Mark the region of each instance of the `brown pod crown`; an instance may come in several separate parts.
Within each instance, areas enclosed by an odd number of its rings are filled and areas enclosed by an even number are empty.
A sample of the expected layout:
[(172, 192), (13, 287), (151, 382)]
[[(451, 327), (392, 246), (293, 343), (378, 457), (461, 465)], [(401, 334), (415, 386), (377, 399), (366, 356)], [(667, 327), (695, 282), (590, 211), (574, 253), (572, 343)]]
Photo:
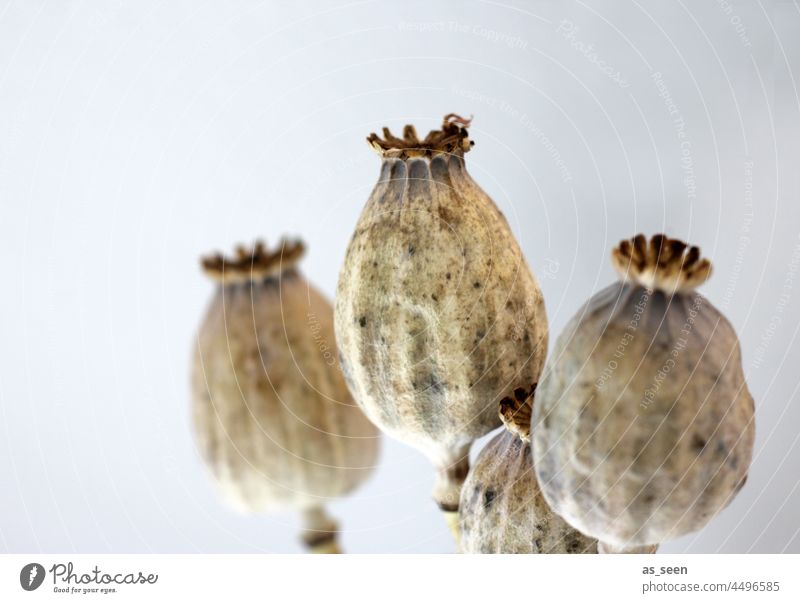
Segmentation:
[(660, 290), (670, 294), (679, 291), (690, 291), (697, 288), (710, 277), (712, 270), (711, 262), (701, 256), (699, 247), (688, 245), (679, 239), (673, 239), (661, 234), (655, 235), (648, 241), (644, 235), (640, 234), (631, 239), (622, 241), (612, 250), (612, 264), (622, 281), (636, 284), (651, 290)]
[(536, 387), (535, 383), (529, 391), (522, 388), (518, 388), (514, 391), (513, 395), (502, 399), (500, 403), (499, 415), (506, 429), (526, 443), (530, 443), (531, 424), (532, 412), (532, 401)]
[(457, 154), (462, 155), (471, 149), (474, 144), (469, 138), (467, 129), (471, 123), (471, 119), (466, 119), (452, 113), (445, 116), (440, 130), (431, 130), (424, 139), (420, 140), (414, 126), (409, 124), (404, 127), (402, 137), (397, 137), (392, 134), (389, 128), (382, 128), (383, 138), (372, 132), (367, 138), (367, 142), (381, 157), (405, 159), (417, 157), (429, 157), (440, 154)]
[(235, 256), (227, 257), (218, 252), (201, 258), (201, 265), (205, 274), (217, 282), (224, 284), (237, 284), (262, 280), (268, 278), (278, 276), (283, 272), (293, 270), (305, 253), (305, 244), (299, 239), (291, 240), (283, 239), (274, 250), (269, 250), (263, 241), (257, 241), (249, 250), (241, 245), (236, 247)]

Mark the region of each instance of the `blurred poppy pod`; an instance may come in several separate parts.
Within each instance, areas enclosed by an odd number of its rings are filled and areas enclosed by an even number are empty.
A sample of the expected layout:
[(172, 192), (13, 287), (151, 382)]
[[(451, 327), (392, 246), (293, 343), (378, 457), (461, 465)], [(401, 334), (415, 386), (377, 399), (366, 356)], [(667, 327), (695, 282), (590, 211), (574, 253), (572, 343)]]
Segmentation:
[(305, 524), (303, 540), (314, 552), (338, 552), (336, 523), (324, 513), (327, 501), (348, 494), (367, 479), (378, 458), (378, 431), (353, 402), (336, 362), (332, 305), (304, 279), (296, 266), (305, 249), (302, 242), (283, 242), (272, 252), (259, 242), (250, 250), (240, 248), (233, 259), (213, 254), (202, 261), (204, 272), (218, 284), (197, 335), (192, 376), (194, 430), (197, 446), (226, 499), (237, 508), (254, 513), (290, 509), (302, 512)]

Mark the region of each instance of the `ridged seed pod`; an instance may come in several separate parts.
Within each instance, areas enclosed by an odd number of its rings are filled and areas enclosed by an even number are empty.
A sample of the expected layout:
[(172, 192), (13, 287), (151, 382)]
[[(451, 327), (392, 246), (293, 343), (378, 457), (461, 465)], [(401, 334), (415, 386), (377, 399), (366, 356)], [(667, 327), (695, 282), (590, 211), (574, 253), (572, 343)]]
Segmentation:
[(301, 242), (284, 243), (271, 254), (260, 242), (250, 251), (240, 248), (234, 260), (215, 255), (203, 260), (203, 269), (218, 285), (197, 336), (192, 377), (194, 431), (198, 448), (226, 499), (240, 510), (259, 513), (289, 508), (303, 513), (305, 524), (304, 541), (314, 552), (337, 552), (336, 523), (324, 513), (325, 502), (347, 494), (366, 480), (377, 460), (379, 433), (353, 401), (336, 364), (332, 305), (301, 276), (296, 265), (304, 250)]
[(537, 391), (533, 431), (536, 472), (545, 496), (553, 508), (579, 530), (604, 542), (612, 549), (623, 549), (662, 542), (701, 529), (730, 502), (745, 482), (751, 460), (754, 436), (754, 404), (744, 379), (739, 343), (733, 327), (709, 301), (693, 290), (710, 276), (711, 262), (701, 258), (699, 249), (657, 234), (648, 242), (642, 234), (629, 241), (622, 241), (611, 257), (622, 280), (595, 295), (576, 315), (559, 338)]
[(449, 114), (441, 128), (420, 140), (412, 126), (406, 126), (401, 139), (384, 129), (384, 139), (372, 134), (367, 140), (382, 157), (380, 177), (360, 217), (348, 247), (337, 290), (335, 324), (342, 365), (355, 398), (373, 422), (390, 435), (426, 453), (438, 471), (433, 497), (452, 523), (456, 522), (460, 490), (467, 473), (470, 443), (500, 425), (496, 410), (499, 400), (520, 387), (529, 388), (538, 381), (547, 347), (547, 324), (541, 292), (502, 213), (465, 170), (464, 154), (471, 146), (464, 119)]
[(462, 488), (460, 507), (461, 553), (513, 553), (517, 554), (548, 553), (598, 553), (598, 543), (572, 527), (551, 509), (542, 495), (535, 475), (530, 444), (531, 402), (532, 393), (519, 389), (513, 397), (501, 400), (500, 415), (506, 428), (486, 445), (477, 458)]

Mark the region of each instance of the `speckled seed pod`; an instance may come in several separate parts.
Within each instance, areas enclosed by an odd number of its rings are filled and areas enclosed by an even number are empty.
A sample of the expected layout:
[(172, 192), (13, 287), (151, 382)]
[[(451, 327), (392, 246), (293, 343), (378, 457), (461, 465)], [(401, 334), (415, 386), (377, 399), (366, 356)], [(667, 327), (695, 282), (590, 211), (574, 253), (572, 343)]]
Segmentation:
[(578, 529), (605, 542), (610, 549), (623, 549), (659, 543), (700, 529), (729, 503), (745, 482), (752, 455), (754, 432), (754, 404), (744, 379), (739, 342), (732, 326), (709, 301), (693, 290), (710, 276), (711, 264), (700, 256), (699, 249), (657, 234), (649, 242), (641, 235), (622, 243), (612, 252), (613, 263), (622, 280), (593, 296), (576, 315), (559, 338), (537, 392), (534, 419), (534, 447), (536, 470), (544, 495), (556, 511)]
[(531, 395), (520, 388), (513, 397), (501, 400), (500, 415), (506, 428), (489, 442), (479, 455), (470, 471), (462, 489), (460, 507), (461, 553), (598, 553), (598, 543), (572, 527), (552, 511), (542, 495), (534, 472), (530, 443)]
[(384, 129), (384, 139), (372, 134), (367, 140), (382, 157), (380, 177), (362, 213), (348, 247), (337, 290), (335, 323), (342, 365), (355, 398), (369, 416), (382, 430), (424, 452), (438, 469), (434, 498), (455, 523), (461, 486), (468, 470), (468, 453), (471, 442), (498, 426), (497, 402), (518, 387), (528, 388), (538, 381), (547, 347), (547, 324), (541, 292), (502, 213), (466, 172), (463, 154), (471, 148), (464, 119), (449, 114), (441, 128), (420, 141), (412, 125), (405, 127), (402, 139)]
[(336, 552), (336, 524), (322, 509), (327, 500), (345, 495), (366, 480), (377, 460), (378, 432), (352, 400), (336, 362), (331, 304), (302, 277), (295, 265), (305, 250), (300, 242), (282, 244), (272, 254), (258, 243), (251, 252), (240, 248), (235, 260), (216, 255), (203, 260), (203, 269), (218, 285), (198, 333), (193, 370), (193, 417), (197, 445), (226, 499), (240, 510), (260, 513), (286, 508), (302, 511), (305, 524), (304, 541), (313, 551)]

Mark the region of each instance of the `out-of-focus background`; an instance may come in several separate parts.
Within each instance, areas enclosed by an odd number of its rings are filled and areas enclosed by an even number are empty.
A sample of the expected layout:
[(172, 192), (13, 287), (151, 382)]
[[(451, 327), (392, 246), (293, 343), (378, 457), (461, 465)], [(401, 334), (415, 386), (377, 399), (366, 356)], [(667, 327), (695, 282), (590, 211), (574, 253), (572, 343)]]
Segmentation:
[[(197, 552), (300, 551), (295, 515), (244, 517), (224, 507), (195, 450), (189, 422), (188, 375), (191, 343), (213, 286), (199, 271), (198, 254), (263, 237), (272, 243), (283, 233), (302, 235), (310, 248), (302, 270), (331, 298), (353, 225), (378, 175), (379, 160), (364, 142), (369, 132), (413, 122), (424, 133), (450, 111), (475, 116), (467, 168), (503, 210), (544, 290), (553, 336), (586, 298), (613, 280), (608, 251), (621, 237), (662, 231), (700, 245), (717, 270), (701, 291), (729, 317), (740, 335), (747, 378), (757, 405), (757, 445), (749, 482), (735, 501), (703, 531), (663, 545), (662, 552), (800, 552), (800, 370), (800, 92), (800, 9), (792, 1), (449, 2), (71, 1), (0, 1), (0, 443), (0, 550), (12, 552)], [(430, 496), (433, 474), (425, 457), (398, 442), (386, 440), (377, 473), (363, 489), (332, 507), (344, 527), (343, 544), (349, 552), (447, 552), (454, 545)]]

